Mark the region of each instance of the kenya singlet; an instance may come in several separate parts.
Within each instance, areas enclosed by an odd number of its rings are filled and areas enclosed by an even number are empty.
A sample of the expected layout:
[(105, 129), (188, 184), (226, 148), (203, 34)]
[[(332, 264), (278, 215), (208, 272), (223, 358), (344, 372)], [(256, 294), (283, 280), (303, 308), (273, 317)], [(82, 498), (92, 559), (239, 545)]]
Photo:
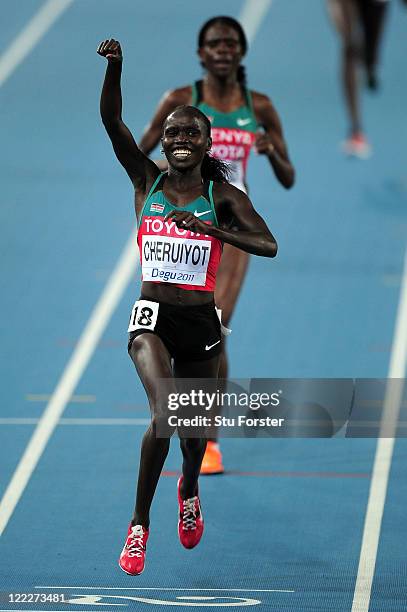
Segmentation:
[(183, 289), (192, 290), (214, 291), (216, 282), (216, 275), (222, 252), (222, 243), (219, 239), (206, 235), (195, 233), (187, 229), (177, 228), (174, 219), (164, 220), (166, 215), (173, 210), (179, 210), (191, 212), (205, 223), (219, 227), (212, 195), (213, 181), (207, 181), (204, 185), (204, 194), (184, 206), (176, 206), (167, 200), (163, 192), (163, 186), (167, 173), (162, 173), (155, 181), (147, 197), (139, 219), (137, 242), (139, 247), (142, 270), (142, 280), (152, 282), (171, 283)]
[(247, 104), (229, 113), (223, 113), (209, 106), (202, 101), (202, 81), (197, 81), (192, 88), (192, 105), (197, 107), (208, 117), (211, 123), (211, 134), (213, 142), (211, 152), (213, 156), (227, 162), (231, 170), (231, 176), (228, 182), (246, 192), (245, 184), (247, 164), (251, 149), (254, 144), (258, 127), (252, 105), (252, 100), (250, 91), (244, 87), (244, 93)]

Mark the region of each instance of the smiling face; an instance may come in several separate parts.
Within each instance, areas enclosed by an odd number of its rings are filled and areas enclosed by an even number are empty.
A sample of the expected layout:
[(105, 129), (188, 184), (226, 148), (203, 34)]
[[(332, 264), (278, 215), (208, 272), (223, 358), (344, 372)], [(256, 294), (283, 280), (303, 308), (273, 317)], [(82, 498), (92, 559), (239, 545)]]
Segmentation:
[(228, 25), (221, 23), (216, 23), (207, 29), (204, 35), (202, 46), (197, 50), (202, 63), (206, 70), (215, 76), (220, 78), (224, 78), (236, 72), (244, 55), (244, 52), (239, 35), (236, 29)]
[(170, 165), (177, 170), (183, 171), (187, 169), (191, 169), (201, 164), (206, 153), (210, 150), (212, 142), (208, 133), (208, 129), (204, 121), (197, 114), (196, 109), (189, 110), (187, 106), (185, 109), (176, 110), (168, 116), (164, 124), (163, 131), (163, 135), (161, 140), (165, 155)]

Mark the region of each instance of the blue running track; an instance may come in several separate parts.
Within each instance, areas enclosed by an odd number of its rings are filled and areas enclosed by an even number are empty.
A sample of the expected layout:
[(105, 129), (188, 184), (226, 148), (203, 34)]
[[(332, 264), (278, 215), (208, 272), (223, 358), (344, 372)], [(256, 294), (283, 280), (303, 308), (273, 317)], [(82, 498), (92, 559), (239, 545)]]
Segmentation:
[[(134, 611), (251, 606), (258, 611), (351, 612), (376, 445), (375, 439), (289, 440), (223, 440), (222, 447), (227, 475), (200, 480), (206, 530), (201, 545), (193, 551), (183, 550), (177, 539), (176, 477), (180, 468), (180, 452), (175, 439), (154, 499), (146, 569), (140, 578), (124, 575), (116, 565), (133, 506), (140, 442), (148, 415), (145, 395), (126, 352), (126, 326), (131, 305), (139, 293), (138, 271), (134, 272), (102, 336), (0, 537), (0, 610), (109, 611), (120, 605)], [(196, 54), (196, 34), (203, 21), (219, 12), (239, 17), (244, 0), (171, 1), (77, 0), (71, 3), (0, 87), (1, 163), (1, 320), (0, 499), (4, 493), (134, 227), (131, 185), (113, 155), (99, 118), (98, 103), (105, 62), (95, 54), (98, 41), (111, 36), (121, 40), (124, 52), (124, 119), (139, 136), (164, 90), (189, 83), (201, 74)], [(375, 154), (366, 162), (343, 159), (338, 147), (347, 130), (338, 77), (339, 46), (322, 0), (274, 0), (263, 18), (246, 61), (250, 86), (271, 96), (282, 118), (297, 176), (296, 188), (287, 192), (274, 180), (265, 160), (254, 155), (248, 172), (252, 199), (280, 242), (277, 260), (253, 259), (234, 319), (229, 345), (232, 377), (387, 377), (402, 279), (407, 230), (406, 11), (400, 2), (392, 2), (383, 48), (382, 89), (376, 96), (363, 95), (364, 120)], [(373, 612), (407, 610), (407, 515), (406, 442), (400, 438), (395, 444), (369, 608)], [(0, 55), (4, 54), (42, 5), (40, 0), (2, 1)], [(70, 603), (10, 603), (5, 592), (64, 593)]]

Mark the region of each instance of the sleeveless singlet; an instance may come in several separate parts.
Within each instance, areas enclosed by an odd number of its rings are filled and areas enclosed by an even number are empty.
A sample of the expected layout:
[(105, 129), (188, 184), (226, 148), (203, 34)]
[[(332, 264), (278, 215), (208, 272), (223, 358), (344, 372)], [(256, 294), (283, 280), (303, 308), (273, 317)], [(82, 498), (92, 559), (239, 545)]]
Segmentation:
[(247, 104), (229, 113), (223, 113), (211, 107), (202, 101), (202, 89), (203, 81), (197, 81), (192, 87), (192, 100), (191, 104), (203, 112), (211, 122), (211, 134), (213, 142), (211, 154), (215, 157), (227, 162), (231, 171), (229, 182), (233, 185), (246, 192), (245, 184), (247, 164), (250, 153), (255, 141), (258, 127), (253, 108), (251, 93), (247, 88), (242, 88)]
[(167, 173), (162, 173), (157, 178), (150, 190), (145, 202), (139, 219), (137, 241), (139, 247), (142, 270), (142, 280), (152, 282), (171, 283), (183, 289), (190, 290), (215, 291), (216, 275), (222, 252), (223, 243), (219, 239), (206, 235), (195, 233), (187, 229), (178, 228), (172, 218), (164, 222), (165, 216), (173, 210), (190, 211), (207, 224), (218, 226), (214, 203), (212, 195), (213, 181), (209, 181), (204, 184), (204, 193), (192, 202), (182, 206), (176, 206), (167, 200), (163, 192), (163, 186)]

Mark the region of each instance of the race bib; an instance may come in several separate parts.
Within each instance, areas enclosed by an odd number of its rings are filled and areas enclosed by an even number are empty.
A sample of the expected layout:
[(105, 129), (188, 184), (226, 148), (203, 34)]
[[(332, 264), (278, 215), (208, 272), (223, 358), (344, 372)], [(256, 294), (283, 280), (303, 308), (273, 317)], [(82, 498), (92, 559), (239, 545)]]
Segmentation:
[(156, 325), (159, 307), (159, 303), (146, 300), (139, 300), (134, 303), (127, 332), (132, 332), (140, 329), (144, 329), (153, 331)]
[(205, 286), (207, 270), (210, 257), (212, 242), (206, 239), (179, 238), (152, 234), (142, 236), (142, 269), (143, 281), (155, 281), (190, 285)]

